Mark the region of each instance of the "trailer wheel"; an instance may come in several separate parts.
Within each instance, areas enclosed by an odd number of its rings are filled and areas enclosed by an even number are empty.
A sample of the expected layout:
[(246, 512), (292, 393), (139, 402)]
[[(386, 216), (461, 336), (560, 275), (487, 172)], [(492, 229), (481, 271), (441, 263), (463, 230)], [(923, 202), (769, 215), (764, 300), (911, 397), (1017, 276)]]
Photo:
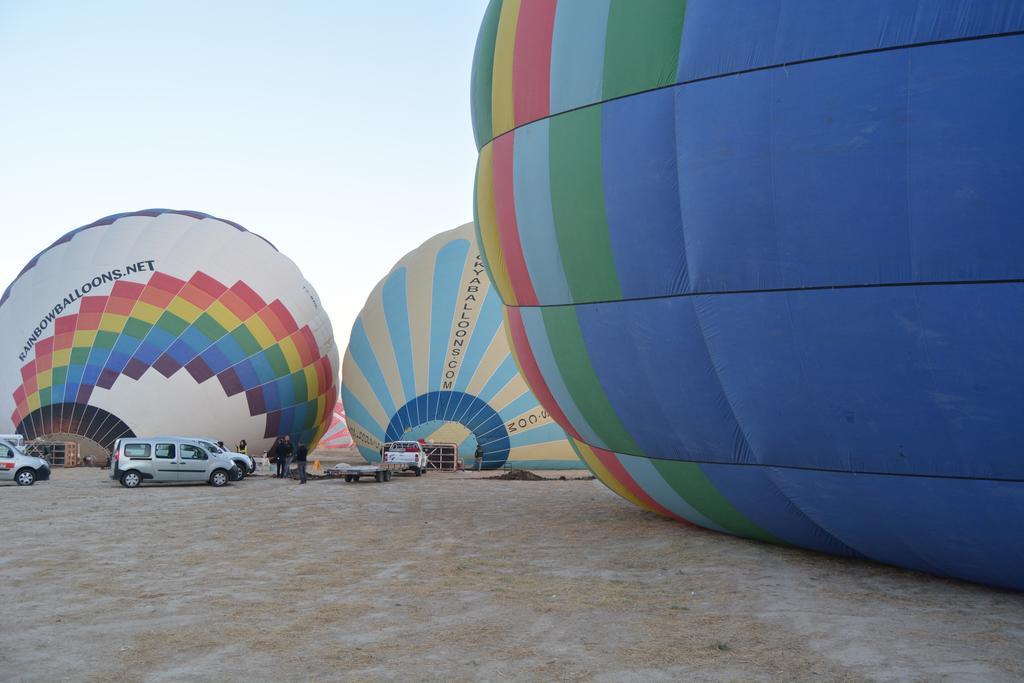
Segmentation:
[(414, 467), (414, 475), (418, 477), (422, 475), (422, 471), (420, 468), (416, 467), (415, 469)]
[(345, 482), (350, 483), (352, 482), (352, 476), (350, 475), (345, 475), (344, 478)]
[(360, 479), (360, 475), (353, 475), (353, 480), (354, 482), (358, 482)]
[(383, 479), (383, 473), (378, 471), (374, 474), (374, 478), (376, 482), (380, 483)]
[(392, 477), (392, 472), (390, 471), (385, 471), (384, 474), (384, 481), (390, 481)]

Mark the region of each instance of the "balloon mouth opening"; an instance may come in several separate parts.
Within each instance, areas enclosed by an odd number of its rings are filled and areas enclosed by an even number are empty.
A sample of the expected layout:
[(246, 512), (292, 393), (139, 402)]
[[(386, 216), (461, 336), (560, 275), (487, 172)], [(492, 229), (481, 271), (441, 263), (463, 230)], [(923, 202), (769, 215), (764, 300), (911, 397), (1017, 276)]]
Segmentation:
[(80, 403), (57, 403), (40, 407), (27, 415), (18, 425), (16, 431), (24, 437), (27, 442), (36, 440), (51, 441), (74, 441), (78, 442), (82, 452), (111, 453), (115, 439), (136, 436), (132, 429), (117, 416), (103, 409), (92, 405)]
[(421, 395), (409, 401), (394, 414), (385, 432), (385, 441), (408, 440), (441, 443), (456, 443), (459, 447), (459, 456), (467, 466), (475, 465), (475, 454), (478, 444), (483, 451), (482, 467), (489, 469), (502, 467), (508, 459), (510, 448), (509, 432), (504, 420), (489, 404), (476, 395), (455, 391), (437, 391)]

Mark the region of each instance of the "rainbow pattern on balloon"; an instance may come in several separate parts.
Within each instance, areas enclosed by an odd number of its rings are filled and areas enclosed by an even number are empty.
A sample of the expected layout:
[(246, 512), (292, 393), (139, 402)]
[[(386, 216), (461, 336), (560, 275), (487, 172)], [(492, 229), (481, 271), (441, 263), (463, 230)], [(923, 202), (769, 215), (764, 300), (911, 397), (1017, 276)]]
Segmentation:
[[(138, 380), (151, 368), (168, 378), (184, 368), (198, 384), (216, 377), (228, 397), (245, 392), (251, 416), (266, 415), (265, 438), (282, 433), (297, 434), (308, 443), (318, 440), (336, 400), (337, 388), (328, 358), (319, 354), (309, 327), (299, 327), (279, 299), (268, 303), (240, 280), (229, 287), (200, 271), (186, 281), (155, 271), (145, 283), (116, 281), (109, 296), (82, 296), (78, 313), (55, 318), (53, 336), (42, 339), (34, 345), (34, 358), (20, 369), (25, 382), (14, 391), (15, 410), (10, 419), (18, 425), (45, 406), (66, 403), (86, 403), (95, 389), (112, 390), (117, 381)], [(42, 434), (53, 429), (40, 425), (34, 431)], [(54, 421), (52, 416), (31, 418)]]

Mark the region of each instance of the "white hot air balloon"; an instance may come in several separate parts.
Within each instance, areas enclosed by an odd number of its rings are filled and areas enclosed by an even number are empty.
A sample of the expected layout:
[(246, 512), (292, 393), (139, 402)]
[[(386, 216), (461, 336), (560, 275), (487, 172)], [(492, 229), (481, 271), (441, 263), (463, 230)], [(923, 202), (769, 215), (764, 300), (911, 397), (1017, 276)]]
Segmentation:
[(289, 434), (314, 446), (330, 422), (337, 395), (338, 354), (330, 322), (315, 291), (293, 262), (266, 240), (236, 224), (196, 212), (157, 209), (110, 216), (66, 234), (30, 261), (0, 299), (0, 324), (6, 333), (0, 343), (0, 353), (6, 360), (0, 371), (0, 419), (11, 420), (6, 428), (30, 439), (56, 434), (70, 435), (88, 445), (108, 449), (119, 436), (172, 434), (205, 435), (233, 443), (246, 438), (251, 453), (265, 449), (277, 435)]

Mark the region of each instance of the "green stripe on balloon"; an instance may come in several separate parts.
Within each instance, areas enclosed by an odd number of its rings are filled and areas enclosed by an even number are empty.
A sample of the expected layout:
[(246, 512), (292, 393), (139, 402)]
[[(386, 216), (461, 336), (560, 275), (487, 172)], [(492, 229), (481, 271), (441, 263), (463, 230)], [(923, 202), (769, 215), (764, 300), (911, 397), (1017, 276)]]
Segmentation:
[(499, 22), (503, 0), (493, 0), (487, 7), (482, 23), (474, 55), (471, 79), (472, 103), (472, 122), (478, 149), (482, 147), (492, 139), (492, 94), (494, 54)]
[(611, 450), (628, 453), (642, 453), (622, 423), (610, 403), (593, 369), (581, 332), (575, 308), (565, 307), (542, 307), (542, 316), (559, 372), (576, 406), (588, 423)]
[(665, 480), (688, 504), (717, 524), (734, 534), (781, 545), (789, 545), (751, 522), (722, 495), (704, 473), (699, 464), (691, 462), (663, 460), (651, 460), (653, 465)]
[(608, 99), (676, 83), (680, 45), (686, 7), (686, 0), (613, 0), (609, 14), (605, 53), (603, 97)]
[(574, 303), (622, 299), (622, 295), (613, 258), (604, 201), (601, 155), (601, 107), (593, 106), (551, 118), (549, 152), (552, 207), (556, 234), (565, 274)]

